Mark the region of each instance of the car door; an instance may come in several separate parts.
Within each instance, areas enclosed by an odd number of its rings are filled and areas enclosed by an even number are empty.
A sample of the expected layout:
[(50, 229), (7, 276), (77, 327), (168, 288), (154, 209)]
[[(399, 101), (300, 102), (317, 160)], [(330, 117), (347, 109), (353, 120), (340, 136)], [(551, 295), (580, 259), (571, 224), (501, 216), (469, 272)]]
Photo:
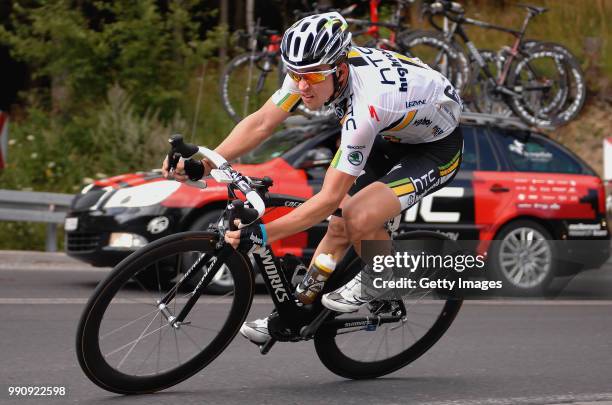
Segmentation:
[[(601, 180), (588, 168), (575, 157), (547, 138), (537, 134), (531, 134), (527, 137), (501, 132), (495, 139), (498, 148), (506, 151), (505, 157), (513, 170), (513, 183), (516, 201), (513, 215), (538, 217), (550, 223), (552, 228), (559, 232), (555, 237), (560, 237), (562, 229), (569, 223), (593, 222), (596, 226), (605, 213)], [(573, 236), (570, 225), (569, 236)]]
[(506, 163), (501, 155), (511, 153), (508, 147), (497, 149), (494, 140), (506, 132), (496, 127), (482, 127), (482, 133), (480, 138), (479, 147), (481, 155), (479, 170), (474, 172), (473, 182), (474, 192), (474, 223), (478, 233), (475, 239), (482, 240), (491, 240), (500, 225), (516, 214), (516, 194), (529, 187), (523, 178), (517, 178), (514, 171)]

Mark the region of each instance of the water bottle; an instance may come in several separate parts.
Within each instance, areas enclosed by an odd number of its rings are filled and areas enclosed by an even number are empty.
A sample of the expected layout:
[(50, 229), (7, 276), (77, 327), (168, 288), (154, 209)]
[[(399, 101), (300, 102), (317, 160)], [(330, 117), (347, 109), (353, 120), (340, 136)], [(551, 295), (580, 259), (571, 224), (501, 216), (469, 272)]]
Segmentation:
[(318, 255), (302, 281), (296, 288), (296, 297), (304, 304), (311, 304), (322, 290), (324, 284), (336, 267), (336, 263), (331, 254), (322, 254), (324, 253)]

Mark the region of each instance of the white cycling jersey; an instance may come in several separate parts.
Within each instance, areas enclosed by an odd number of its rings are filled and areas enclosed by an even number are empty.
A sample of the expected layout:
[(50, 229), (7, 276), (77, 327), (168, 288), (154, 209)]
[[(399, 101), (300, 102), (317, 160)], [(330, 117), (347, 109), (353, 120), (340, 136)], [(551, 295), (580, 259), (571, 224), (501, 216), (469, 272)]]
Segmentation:
[[(332, 162), (332, 167), (355, 176), (360, 175), (368, 157), (376, 136), (381, 135), (386, 141), (411, 144), (427, 143), (439, 140), (452, 133), (458, 124), (462, 108), (462, 103), (454, 88), (445, 77), (416, 58), (409, 58), (395, 52), (370, 48), (355, 47), (349, 52), (348, 63), (350, 71), (348, 84), (341, 95), (331, 102), (342, 127), (341, 144)], [(282, 86), (272, 97), (272, 101), (285, 111), (293, 111), (301, 100), (297, 83), (287, 76)]]

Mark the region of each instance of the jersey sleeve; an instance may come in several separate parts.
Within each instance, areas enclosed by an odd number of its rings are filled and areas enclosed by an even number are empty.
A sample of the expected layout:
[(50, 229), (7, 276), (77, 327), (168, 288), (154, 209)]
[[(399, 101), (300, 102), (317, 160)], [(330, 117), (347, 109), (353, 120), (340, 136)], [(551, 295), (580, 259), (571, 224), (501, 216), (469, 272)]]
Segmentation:
[(379, 125), (376, 119), (376, 109), (372, 106), (361, 106), (361, 108), (349, 111), (340, 121), (342, 127), (341, 132), (341, 144), (330, 166), (353, 176), (359, 176), (362, 172), (373, 145), (375, 138), (378, 134), (379, 130)]
[(284, 111), (287, 112), (293, 112), (298, 106), (301, 101), (300, 93), (296, 82), (287, 75), (286, 76), (280, 89), (277, 90), (271, 97), (272, 102)]

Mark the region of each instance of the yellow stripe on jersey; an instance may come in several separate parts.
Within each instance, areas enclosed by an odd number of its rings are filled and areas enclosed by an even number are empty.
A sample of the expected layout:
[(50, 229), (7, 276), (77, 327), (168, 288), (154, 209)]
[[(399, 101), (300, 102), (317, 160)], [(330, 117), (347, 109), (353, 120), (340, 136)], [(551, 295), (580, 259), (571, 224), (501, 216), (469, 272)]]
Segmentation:
[(456, 169), (459, 164), (459, 159), (461, 154), (462, 153), (458, 152), (457, 153), (449, 163), (443, 166), (437, 167), (439, 168), (439, 172), (441, 177), (446, 175), (450, 173)]
[(401, 130), (411, 123), (411, 122), (414, 118), (418, 110), (414, 110), (408, 112), (400, 123), (394, 127), (389, 129), (388, 131), (397, 131)]
[(361, 55), (357, 50), (351, 49), (348, 54), (348, 58), (356, 57), (360, 57)]
[(451, 166), (446, 169), (440, 171), (439, 173), (440, 177), (444, 176), (450, 173), (456, 169), (459, 164), (459, 159), (457, 159)]
[(411, 193), (415, 191), (414, 185), (412, 183), (408, 183), (408, 184), (401, 185), (396, 187), (392, 187), (393, 192), (399, 197), (400, 196), (405, 195)]
[(299, 94), (291, 93), (287, 93), (285, 96), (278, 101), (274, 101), (276, 105), (284, 111), (287, 112), (291, 112), (300, 100), (300, 98), (301, 98)]

